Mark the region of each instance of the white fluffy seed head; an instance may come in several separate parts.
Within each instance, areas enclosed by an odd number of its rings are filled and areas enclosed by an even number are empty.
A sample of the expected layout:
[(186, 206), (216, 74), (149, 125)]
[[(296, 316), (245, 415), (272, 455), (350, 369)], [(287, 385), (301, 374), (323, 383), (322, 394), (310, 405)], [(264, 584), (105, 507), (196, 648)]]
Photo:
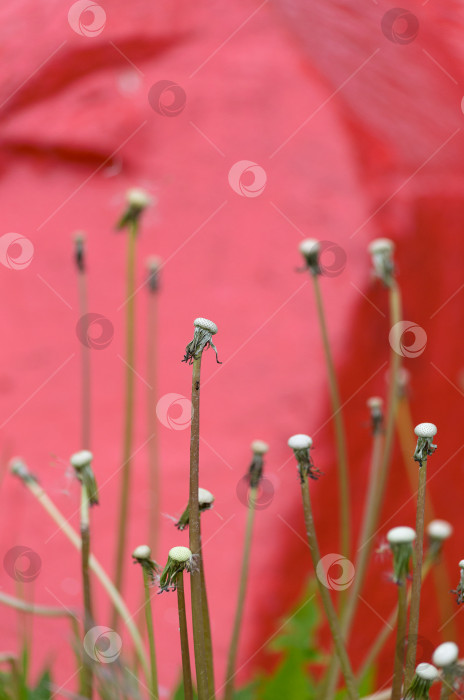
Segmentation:
[(464, 569), (464, 559), (460, 560), (459, 564), (459, 568)]
[(383, 404), (384, 403), (382, 398), (377, 396), (375, 397), (370, 397), (367, 401), (367, 406), (371, 409), (378, 409), (382, 408)]
[(198, 497), (199, 505), (208, 505), (213, 503), (215, 499), (213, 494), (209, 491), (203, 488), (199, 487), (198, 492)]
[(454, 642), (445, 642), (437, 647), (433, 653), (432, 660), (434, 665), (440, 667), (445, 667), (449, 666), (453, 664), (457, 661), (459, 652), (458, 647)]
[(426, 438), (431, 438), (435, 436), (437, 432), (437, 427), (432, 423), (426, 422), (419, 424), (415, 427), (414, 431), (417, 437)]
[(313, 442), (312, 438), (310, 436), (303, 434), (296, 434), (291, 436), (288, 441), (288, 445), (291, 449), (296, 450), (308, 449), (312, 446)]
[(130, 188), (126, 193), (126, 199), (129, 205), (137, 208), (138, 209), (143, 209), (149, 206), (153, 201), (152, 197), (145, 191), (140, 188)]
[(217, 325), (213, 322), (207, 319), (199, 317), (194, 320), (194, 326), (199, 327), (211, 333), (211, 335), (215, 335), (217, 333), (218, 329)]
[(394, 250), (395, 246), (393, 241), (389, 239), (385, 238), (379, 238), (374, 240), (370, 243), (368, 247), (369, 253), (373, 255), (382, 254), (392, 254)]
[(90, 451), (86, 450), (82, 450), (71, 455), (70, 462), (73, 467), (77, 469), (84, 467), (91, 463), (93, 459), (93, 455)]
[(434, 665), (427, 663), (419, 663), (415, 670), (416, 675), (425, 680), (432, 681), (436, 680), (439, 675), (438, 669)]
[(412, 543), (416, 538), (416, 533), (414, 529), (410, 527), (404, 526), (401, 526), (390, 529), (387, 534), (387, 539), (390, 544), (401, 544)]
[(183, 563), (191, 559), (192, 553), (190, 549), (186, 547), (182, 546), (178, 546), (173, 548), (169, 552), (169, 558), (174, 561), (178, 562)]
[(261, 440), (256, 440), (251, 443), (251, 449), (253, 453), (259, 455), (263, 455), (268, 452), (269, 448), (269, 445), (265, 442)]
[(136, 547), (132, 554), (132, 557), (138, 560), (149, 560), (151, 557), (151, 548), (147, 545), (141, 545), (137, 547)]
[(320, 242), (316, 239), (311, 238), (307, 238), (300, 243), (299, 248), (300, 253), (304, 256), (318, 254), (320, 251)]
[(430, 538), (438, 540), (445, 540), (449, 538), (453, 533), (453, 529), (452, 525), (448, 522), (444, 520), (437, 519), (430, 522), (427, 527), (427, 533)]

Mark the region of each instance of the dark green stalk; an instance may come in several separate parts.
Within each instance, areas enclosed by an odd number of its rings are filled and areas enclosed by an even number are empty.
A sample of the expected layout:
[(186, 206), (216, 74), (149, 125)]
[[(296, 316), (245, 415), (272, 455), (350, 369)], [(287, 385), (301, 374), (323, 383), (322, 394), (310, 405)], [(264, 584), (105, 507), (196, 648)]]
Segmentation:
[(183, 571), (179, 571), (176, 575), (176, 584), (178, 604), (179, 627), (181, 646), (182, 664), (183, 678), (184, 700), (193, 700), (193, 694), (188, 636), (186, 614), (185, 599), (184, 590)]

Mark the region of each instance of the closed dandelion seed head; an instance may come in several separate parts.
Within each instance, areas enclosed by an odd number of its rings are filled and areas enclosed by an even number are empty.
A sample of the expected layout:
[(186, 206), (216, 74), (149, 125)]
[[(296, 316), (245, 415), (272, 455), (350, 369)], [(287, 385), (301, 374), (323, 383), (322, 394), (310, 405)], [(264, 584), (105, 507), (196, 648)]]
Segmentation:
[(429, 691), (432, 684), (439, 676), (439, 672), (432, 664), (426, 663), (420, 663), (416, 668), (415, 675), (409, 688), (404, 696), (405, 700), (430, 700)]
[(296, 434), (291, 436), (288, 441), (288, 445), (291, 449), (295, 450), (308, 449), (312, 447), (313, 441), (311, 437), (307, 435), (303, 434)]
[(70, 457), (70, 462), (75, 471), (77, 477), (87, 492), (87, 496), (90, 506), (99, 504), (98, 490), (97, 485), (92, 467), (93, 454), (87, 450), (82, 450), (75, 453)]
[(159, 568), (156, 562), (151, 559), (151, 548), (147, 545), (140, 545), (135, 548), (132, 554), (134, 564), (140, 564), (147, 575), (148, 579), (151, 584), (155, 583), (156, 578)]
[(391, 544), (411, 544), (416, 538), (416, 533), (414, 529), (410, 527), (406, 526), (399, 526), (389, 530), (387, 534), (387, 541)]
[(433, 444), (433, 438), (437, 433), (437, 427), (432, 423), (425, 422), (420, 424), (415, 427), (414, 431), (417, 437), (417, 442), (415, 451), (413, 457), (414, 460), (419, 462), (419, 465), (422, 466), (422, 462), (427, 460), (428, 456), (432, 455), (438, 446)]
[(459, 564), (459, 568), (462, 569), (464, 569), (464, 559), (462, 560), (460, 560)]
[(439, 675), (438, 669), (434, 665), (424, 662), (419, 664), (416, 668), (416, 674), (421, 678), (425, 680), (433, 681), (437, 679)]
[(295, 434), (288, 439), (288, 445), (293, 451), (297, 462), (301, 483), (308, 477), (314, 480), (318, 479), (321, 473), (315, 466), (310, 455), (310, 448), (312, 447), (313, 441), (311, 437), (305, 434)]
[(369, 253), (371, 254), (374, 271), (375, 276), (381, 279), (386, 286), (390, 286), (392, 282), (394, 273), (394, 265), (393, 258), (394, 244), (390, 239), (384, 238), (379, 238), (371, 242), (368, 247)]
[(206, 489), (199, 487), (198, 492), (198, 496), (199, 506), (212, 507), (215, 499), (212, 493)]
[(190, 549), (186, 547), (182, 546), (178, 546), (169, 550), (169, 558), (179, 563), (184, 563), (188, 561), (192, 558), (192, 553)]
[(427, 533), (429, 538), (438, 540), (443, 541), (447, 539), (452, 535), (453, 531), (453, 527), (449, 522), (444, 520), (437, 519), (430, 522), (427, 526)]
[(167, 591), (176, 590), (176, 580), (177, 574), (184, 571), (191, 572), (194, 567), (194, 558), (190, 549), (183, 546), (177, 546), (170, 549), (166, 566), (160, 576), (160, 592)]
[(382, 254), (391, 254), (395, 251), (395, 246), (394, 242), (390, 239), (386, 238), (379, 238), (373, 240), (368, 247), (369, 252), (371, 255)]
[(256, 440), (251, 443), (251, 449), (253, 453), (252, 461), (247, 474), (250, 488), (257, 488), (262, 478), (264, 465), (264, 456), (267, 452), (270, 446), (265, 442), (261, 440)]
[(299, 250), (303, 257), (306, 263), (307, 269), (315, 276), (321, 273), (319, 262), (320, 248), (320, 243), (317, 239), (307, 238), (302, 241), (299, 246)]
[(371, 413), (371, 419), (373, 435), (382, 432), (383, 422), (383, 398), (375, 396), (368, 399), (366, 403)]
[(445, 642), (437, 647), (434, 652), (432, 658), (433, 664), (441, 668), (446, 668), (455, 664), (458, 658), (459, 652), (458, 646), (453, 642)]
[(399, 526), (389, 530), (387, 534), (387, 540), (390, 546), (393, 556), (393, 564), (394, 574), (393, 579), (397, 584), (401, 584), (405, 578), (409, 576), (410, 561), (413, 553), (413, 543), (416, 538), (416, 532), (412, 528), (405, 526)]
[(93, 459), (93, 455), (90, 451), (86, 450), (82, 450), (75, 453), (70, 457), (70, 462), (72, 466), (76, 469), (81, 469), (86, 466), (90, 465)]
[(426, 422), (419, 424), (415, 427), (414, 431), (417, 437), (426, 438), (433, 438), (437, 433), (437, 427), (433, 423)]
[(144, 210), (153, 203), (153, 198), (141, 188), (131, 188), (126, 193), (126, 208), (121, 218), (117, 224), (117, 229), (120, 230), (131, 224), (136, 224)]
[(259, 455), (263, 455), (267, 453), (269, 449), (269, 445), (265, 442), (261, 440), (256, 440), (251, 443), (251, 449), (254, 454)]
[(37, 478), (30, 472), (28, 467), (21, 457), (15, 457), (10, 460), (9, 465), (10, 472), (15, 476), (21, 479), (24, 483), (31, 482), (37, 482)]
[(132, 554), (133, 559), (141, 560), (150, 559), (151, 557), (151, 548), (147, 545), (139, 545), (139, 546), (135, 548)]
[(204, 349), (210, 347), (215, 351), (216, 359), (219, 364), (217, 349), (212, 341), (212, 337), (217, 333), (218, 329), (217, 325), (212, 321), (201, 317), (194, 319), (194, 328), (195, 328), (193, 340), (187, 345), (184, 357), (182, 361), (190, 364), (196, 359), (200, 357)]
[[(206, 489), (199, 487), (198, 492), (198, 502), (200, 514), (204, 511), (212, 509), (213, 505), (215, 499), (213, 494)], [(178, 521), (175, 524), (176, 528), (182, 531), (189, 526), (189, 505), (187, 505)]]

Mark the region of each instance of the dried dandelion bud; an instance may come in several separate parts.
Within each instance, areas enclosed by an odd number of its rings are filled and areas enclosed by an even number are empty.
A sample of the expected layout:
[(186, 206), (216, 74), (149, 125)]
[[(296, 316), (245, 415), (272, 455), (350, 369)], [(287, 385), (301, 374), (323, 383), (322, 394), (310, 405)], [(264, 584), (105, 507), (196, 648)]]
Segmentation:
[(453, 528), (451, 524), (444, 520), (437, 519), (430, 522), (427, 526), (426, 530), (429, 543), (428, 555), (432, 557), (438, 557), (442, 551), (443, 542), (451, 536), (453, 532)]
[(204, 349), (208, 347), (212, 347), (216, 354), (216, 359), (219, 364), (217, 349), (212, 341), (212, 336), (216, 334), (218, 330), (217, 324), (205, 318), (196, 318), (194, 322), (195, 331), (193, 340), (187, 345), (185, 355), (182, 361), (190, 364), (201, 355)]
[(147, 284), (150, 292), (154, 292), (158, 291), (159, 287), (159, 277), (161, 268), (163, 264), (161, 258), (154, 256), (150, 256), (147, 260), (146, 264), (148, 272)]
[(157, 572), (160, 570), (156, 562), (151, 559), (151, 548), (147, 545), (140, 545), (136, 547), (132, 554), (133, 559), (135, 564), (139, 563), (147, 574), (152, 583), (156, 582), (155, 581)]
[(184, 571), (191, 572), (194, 566), (193, 563), (193, 556), (191, 550), (186, 547), (180, 546), (172, 548), (169, 552), (168, 559), (165, 567), (160, 577), (160, 586), (161, 592), (165, 591), (176, 590), (176, 582), (175, 580), (178, 573)]
[(383, 414), (383, 399), (380, 397), (372, 397), (367, 400), (367, 405), (370, 410), (371, 416), (371, 420), (372, 430), (374, 434), (378, 434), (382, 431), (384, 415)]
[(74, 239), (74, 256), (77, 269), (81, 272), (85, 272), (85, 234), (82, 232), (76, 232), (73, 237)]
[[(214, 501), (215, 500), (214, 496), (211, 492), (206, 489), (199, 487), (198, 492), (198, 499), (199, 509), (200, 513), (204, 511), (209, 510), (213, 507)], [(189, 506), (188, 504), (175, 526), (181, 531), (188, 527), (189, 523)]]
[(409, 574), (410, 561), (413, 553), (413, 543), (416, 538), (416, 533), (414, 529), (406, 526), (399, 526), (389, 530), (387, 534), (387, 540), (390, 546), (393, 555), (394, 579), (395, 583), (400, 584)]
[(437, 427), (432, 423), (421, 423), (416, 426), (414, 430), (417, 437), (417, 443), (413, 458), (414, 460), (419, 462), (420, 467), (422, 466), (422, 462), (427, 460), (428, 456), (432, 455), (438, 446), (433, 444), (433, 438), (437, 432)]
[(143, 211), (154, 202), (151, 196), (143, 190), (139, 188), (132, 188), (127, 191), (126, 198), (127, 206), (122, 216), (117, 225), (117, 229), (120, 230), (124, 228), (129, 224), (133, 224), (137, 223)]
[(10, 472), (15, 476), (21, 479), (24, 483), (33, 482), (37, 482), (37, 478), (31, 473), (22, 458), (18, 457), (10, 459), (9, 466)]
[(96, 505), (99, 503), (98, 490), (97, 485), (91, 464), (92, 464), (93, 456), (91, 452), (87, 450), (81, 450), (71, 456), (70, 461), (71, 465), (74, 469), (78, 479), (86, 489), (89, 505)]
[(462, 604), (464, 601), (464, 560), (460, 560), (458, 565), (460, 570), (460, 580), (457, 586), (458, 587), (450, 592), (454, 593), (456, 596), (456, 601), (458, 605)]
[(315, 276), (321, 274), (321, 269), (319, 264), (320, 246), (320, 242), (315, 239), (309, 238), (302, 241), (299, 246), (299, 250), (303, 257), (310, 272)]
[(374, 271), (375, 276), (381, 279), (386, 286), (390, 286), (392, 282), (395, 269), (393, 259), (394, 243), (390, 239), (384, 238), (379, 238), (371, 242), (368, 247), (369, 253), (371, 254)]
[(251, 488), (257, 488), (261, 480), (263, 472), (264, 462), (263, 457), (269, 449), (269, 445), (263, 441), (259, 440), (256, 440), (251, 443), (251, 449), (253, 453), (252, 461), (248, 471), (249, 484)]
[(310, 436), (303, 434), (295, 434), (289, 438), (288, 445), (293, 451), (296, 458), (300, 477), (302, 484), (307, 477), (317, 480), (321, 473), (318, 469), (316, 469), (310, 455), (310, 449), (313, 443), (312, 439)]

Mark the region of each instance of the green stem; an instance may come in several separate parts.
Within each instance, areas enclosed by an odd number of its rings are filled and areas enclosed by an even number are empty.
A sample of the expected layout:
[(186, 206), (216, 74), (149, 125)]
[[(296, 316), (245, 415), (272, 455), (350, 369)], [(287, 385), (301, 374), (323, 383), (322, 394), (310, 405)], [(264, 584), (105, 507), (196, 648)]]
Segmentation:
[[(324, 609), (329, 625), (336, 652), (338, 656), (341, 668), (345, 681), (347, 693), (350, 700), (357, 700), (358, 695), (352, 670), (348, 655), (343, 641), (339, 623), (328, 588), (326, 588), (317, 576), (317, 581)], [(301, 487), (306, 531), (310, 552), (315, 572), (321, 558), (318, 544), (313, 517), (308, 482), (308, 476), (302, 477)]]
[(213, 654), (212, 641), (211, 626), (205, 576), (204, 565), (202, 550), (200, 550), (200, 569), (201, 577), (202, 599), (203, 621), (205, 644), (205, 649), (207, 665), (208, 678), (209, 700), (214, 700), (215, 696), (215, 686), (214, 673)]
[(453, 693), (454, 692), (452, 683), (450, 683), (446, 677), (447, 673), (444, 673), (443, 676), (442, 681), (442, 685), (440, 697), (440, 700), (449, 700), (449, 699)]
[(149, 525), (148, 542), (151, 548), (153, 559), (157, 559), (159, 541), (160, 519), (160, 482), (158, 452), (158, 423), (156, 416), (155, 408), (157, 397), (157, 351), (158, 317), (157, 292), (154, 290), (149, 292), (148, 303), (147, 354), (147, 395), (148, 439), (149, 497)]
[(234, 682), (239, 639), (242, 621), (248, 579), (249, 565), (256, 500), (258, 492), (258, 487), (251, 487), (249, 494), (249, 501), (241, 572), (237, 605), (229, 651), (225, 684), (225, 692), (224, 696), (225, 700), (232, 700), (234, 692)]
[(151, 604), (150, 587), (150, 572), (142, 565), (145, 596), (145, 613), (150, 655), (150, 689), (151, 697), (158, 700), (159, 696), (157, 672), (156, 654)]
[(190, 453), (189, 521), (189, 547), (197, 564), (191, 574), (191, 600), (195, 663), (198, 694), (199, 700), (208, 700), (209, 690), (203, 619), (201, 572), (201, 560), (200, 556), (201, 548), (200, 516), (198, 500), (199, 478), (199, 435), (200, 399), (201, 352), (200, 355), (194, 358), (192, 368), (192, 407)]
[[(391, 700), (401, 700), (402, 694), (401, 695), (403, 676), (404, 653), (407, 619), (407, 597), (406, 578), (404, 575), (398, 583), (398, 604), (397, 627), (397, 631), (394, 664), (394, 669)], [(405, 683), (404, 686), (406, 688), (410, 686)]]
[[(128, 238), (127, 267), (126, 347), (126, 386), (125, 409), (125, 421), (123, 445), (122, 474), (118, 520), (118, 528), (116, 544), (115, 585), (118, 590), (122, 590), (123, 583), (128, 523), (131, 477), (131, 464), (134, 411), (134, 373), (135, 351), (135, 283), (137, 221), (131, 221), (129, 225)], [(114, 607), (112, 627), (116, 630), (118, 622), (117, 611)]]
[(193, 700), (193, 694), (188, 636), (186, 615), (186, 611), (184, 590), (183, 571), (179, 571), (176, 576), (176, 583), (178, 606), (179, 625), (181, 648), (183, 679), (184, 700)]
[[(80, 521), (81, 537), (81, 559), (84, 605), (84, 634), (86, 634), (94, 627), (94, 621), (92, 609), (92, 602), (90, 578), (89, 572), (90, 542), (89, 503), (85, 484), (82, 481), (81, 488), (81, 517)], [(92, 698), (93, 690), (93, 673), (92, 662), (88, 654), (83, 654), (83, 667), (81, 679), (81, 695), (86, 698)]]
[[(147, 678), (149, 677), (149, 669), (142, 640), (130, 613), (124, 601), (107, 574), (96, 558), (91, 554), (89, 558), (89, 567), (95, 574), (104, 588), (127, 628), (132, 640), (142, 667)], [(81, 550), (81, 539), (39, 484), (31, 479), (27, 479), (24, 483), (49, 515), (54, 521), (77, 550)]]
[(330, 344), (318, 276), (312, 274), (318, 316), (327, 368), (332, 408), (338, 458), (340, 498), (340, 539), (342, 555), (346, 558), (350, 558), (350, 549), (351, 535), (349, 477), (348, 457), (346, 439), (343, 421), (341, 401)]
[[(81, 435), (82, 445), (82, 449), (90, 450), (91, 438), (91, 375), (90, 358), (91, 348), (82, 343), (81, 357), (82, 367), (82, 401), (81, 406), (82, 414), (81, 423), (82, 437)], [(87, 276), (85, 270), (78, 270), (79, 306), (81, 317), (88, 313)]]
[(416, 535), (414, 564), (412, 586), (408, 640), (405, 671), (405, 687), (408, 688), (413, 678), (415, 667), (420, 608), (421, 576), (423, 557), (424, 521), (427, 469), (427, 459), (425, 459), (419, 469), (419, 482), (417, 496), (416, 525)]
[(64, 608), (58, 608), (39, 605), (27, 602), (19, 598), (0, 592), (0, 604), (3, 604), (26, 613), (48, 617), (68, 617), (72, 619), (77, 617), (77, 612)]

